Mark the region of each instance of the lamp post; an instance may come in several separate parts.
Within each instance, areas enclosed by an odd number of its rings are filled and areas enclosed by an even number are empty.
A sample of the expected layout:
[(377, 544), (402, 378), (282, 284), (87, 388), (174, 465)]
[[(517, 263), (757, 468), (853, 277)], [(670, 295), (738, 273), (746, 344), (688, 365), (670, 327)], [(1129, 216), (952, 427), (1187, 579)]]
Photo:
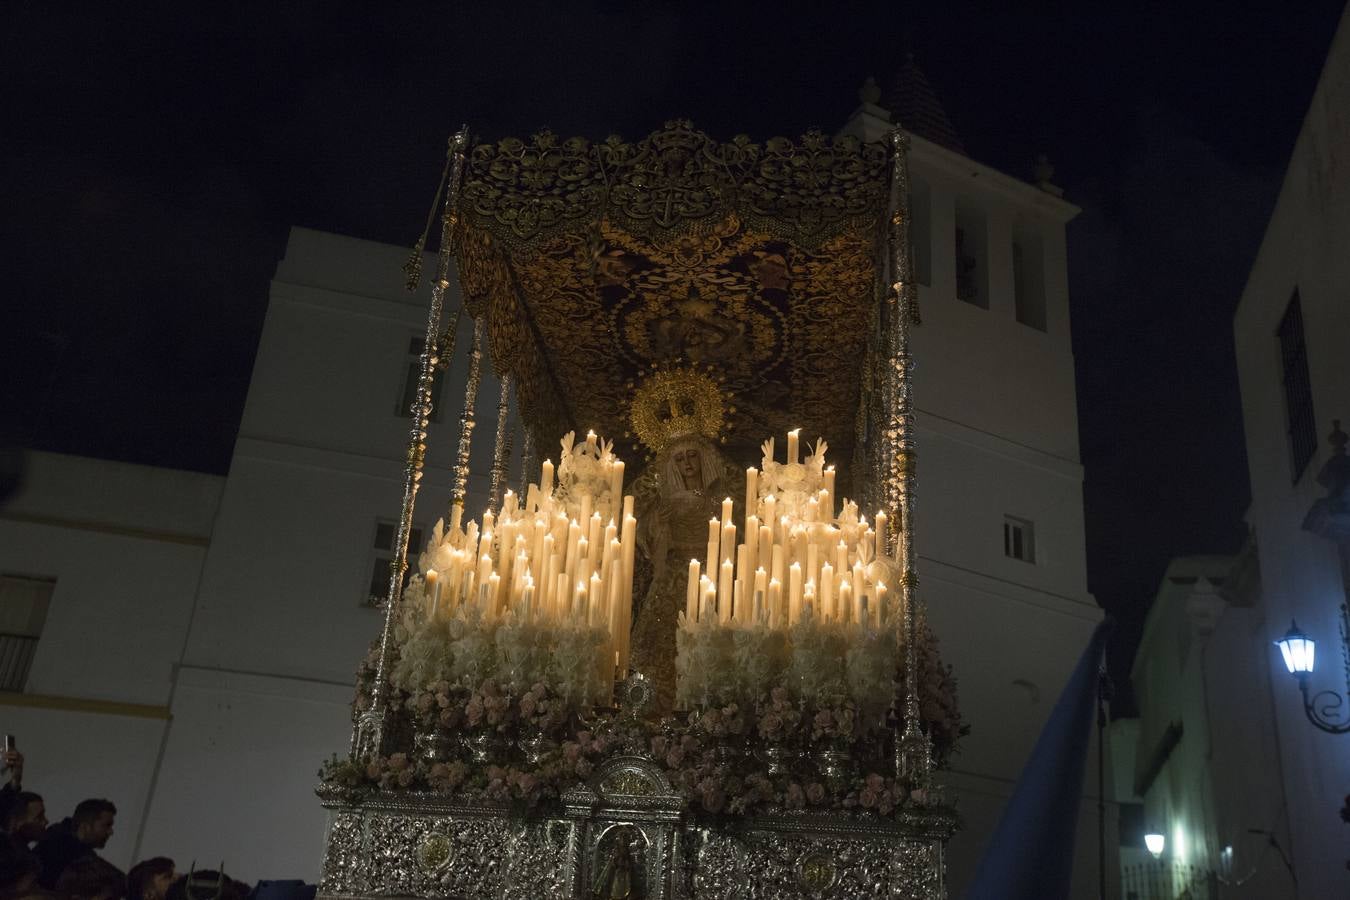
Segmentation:
[(1350, 605), (1350, 523), (1350, 460), (1345, 451), (1350, 438), (1341, 428), (1340, 420), (1334, 420), (1329, 442), (1332, 448), (1331, 455), (1317, 475), (1318, 482), (1327, 489), (1327, 495), (1315, 501), (1302, 523), (1304, 529), (1332, 541), (1336, 545), (1344, 593), (1347, 599), (1340, 607), (1340, 627), (1347, 694), (1331, 690), (1310, 693), (1309, 682), (1315, 663), (1315, 641), (1292, 623), (1289, 632), (1275, 643), (1280, 649), (1287, 669), (1298, 681), (1307, 718), (1316, 728), (1331, 734), (1350, 734), (1350, 705), (1346, 702), (1350, 693)]
[(1165, 834), (1156, 833), (1148, 833), (1144, 835), (1144, 840), (1146, 848), (1155, 860), (1160, 859), (1164, 851), (1166, 843)]

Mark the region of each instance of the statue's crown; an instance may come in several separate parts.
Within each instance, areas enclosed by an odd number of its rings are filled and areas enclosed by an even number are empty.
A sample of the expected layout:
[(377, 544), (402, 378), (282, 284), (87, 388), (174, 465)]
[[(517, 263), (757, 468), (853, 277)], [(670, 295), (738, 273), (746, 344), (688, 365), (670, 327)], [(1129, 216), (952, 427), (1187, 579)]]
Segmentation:
[(629, 415), (631, 430), (627, 435), (635, 438), (653, 454), (659, 453), (677, 439), (697, 434), (714, 442), (726, 440), (724, 434), (730, 423), (729, 416), (736, 411), (729, 403), (730, 397), (714, 370), (689, 364), (673, 364), (667, 363), (645, 370), (635, 383), (630, 383)]

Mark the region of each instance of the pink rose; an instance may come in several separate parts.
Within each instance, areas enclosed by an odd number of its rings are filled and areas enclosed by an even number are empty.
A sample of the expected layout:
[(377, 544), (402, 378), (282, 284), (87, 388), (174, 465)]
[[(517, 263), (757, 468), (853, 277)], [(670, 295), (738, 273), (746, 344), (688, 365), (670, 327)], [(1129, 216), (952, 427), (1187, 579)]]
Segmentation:
[(805, 790), (805, 796), (807, 801), (813, 805), (818, 805), (823, 802), (825, 795), (825, 790), (823, 785), (817, 782), (813, 782), (808, 784)]
[(868, 787), (860, 792), (858, 800), (859, 804), (864, 808), (870, 809), (876, 807), (878, 800), (877, 792)]
[(784, 804), (790, 809), (802, 808), (805, 804), (805, 796), (800, 785), (794, 782), (789, 785), (786, 791)]
[(884, 788), (884, 777), (876, 773), (872, 773), (866, 776), (865, 785), (875, 793), (881, 792)]

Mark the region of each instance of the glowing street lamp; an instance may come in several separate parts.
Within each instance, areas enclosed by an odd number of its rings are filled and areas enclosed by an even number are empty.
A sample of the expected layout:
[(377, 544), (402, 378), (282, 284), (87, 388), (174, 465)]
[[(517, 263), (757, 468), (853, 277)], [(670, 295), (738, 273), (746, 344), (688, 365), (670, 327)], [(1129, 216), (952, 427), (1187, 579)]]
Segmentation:
[[(1298, 681), (1306, 715), (1310, 722), (1322, 731), (1333, 734), (1350, 734), (1350, 714), (1347, 710), (1346, 697), (1334, 691), (1326, 690), (1310, 696), (1309, 681), (1315, 666), (1316, 642), (1298, 628), (1296, 622), (1291, 622), (1291, 627), (1284, 637), (1274, 642), (1280, 650), (1287, 669)], [(1341, 628), (1347, 659), (1347, 691), (1350, 692), (1350, 612), (1345, 604), (1341, 606)]]
[(1315, 663), (1315, 641), (1300, 630), (1295, 622), (1291, 622), (1291, 628), (1282, 639), (1274, 642), (1280, 649), (1286, 666), (1289, 672), (1302, 680), (1312, 673)]
[(1165, 848), (1166, 840), (1164, 835), (1160, 833), (1149, 833), (1144, 835), (1144, 839), (1145, 845), (1150, 854), (1156, 859), (1160, 858)]

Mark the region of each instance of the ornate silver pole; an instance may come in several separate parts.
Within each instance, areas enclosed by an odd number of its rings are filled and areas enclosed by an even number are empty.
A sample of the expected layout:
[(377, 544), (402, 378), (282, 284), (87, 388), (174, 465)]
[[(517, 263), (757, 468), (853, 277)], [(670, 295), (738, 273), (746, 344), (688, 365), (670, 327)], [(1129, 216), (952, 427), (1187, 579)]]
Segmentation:
[(475, 407), (482, 374), (483, 346), (485, 339), (485, 315), (475, 320), (466, 381), (464, 406), (460, 419), (460, 430), (453, 480), (451, 519), (454, 527), (459, 527), (466, 498), (472, 435), (475, 425)]
[[(539, 467), (537, 459), (533, 429), (526, 425), (522, 416), (522, 456), (520, 477), (518, 494), (525, 496), (531, 478)], [(517, 388), (517, 409), (520, 410), (519, 392)]]
[[(420, 483), (425, 454), (426, 429), (432, 408), (432, 386), (437, 360), (437, 345), (440, 339), (440, 322), (445, 293), (449, 286), (449, 269), (459, 189), (468, 141), (468, 131), (466, 125), (448, 143), (449, 176), (442, 219), (441, 241), (435, 281), (432, 288), (418, 384), (411, 412), (412, 424), (405, 464), (403, 497), (391, 571), (371, 706), (356, 719), (351, 748), (352, 756), (359, 759), (379, 754), (383, 749), (389, 695), (388, 674), (397, 606), (401, 596), (416, 495)], [(409, 285), (415, 288), (420, 268), (419, 260), (409, 272)]]
[(889, 134), (892, 152), (892, 212), (890, 236), (892, 287), (887, 310), (889, 354), (883, 393), (885, 422), (883, 461), (885, 468), (884, 499), (896, 528), (890, 544), (900, 568), (905, 683), (903, 701), (904, 726), (896, 745), (896, 776), (911, 787), (927, 786), (932, 767), (930, 742), (919, 726), (918, 665), (919, 605), (916, 549), (914, 540), (916, 460), (912, 380), (913, 362), (910, 349), (910, 327), (918, 322), (917, 285), (913, 277), (912, 252), (909, 241), (909, 203), (908, 138), (898, 127)]
[(499, 510), (509, 478), (509, 468), (514, 434), (508, 429), (508, 416), (512, 381), (510, 373), (501, 375), (495, 439), (494, 457), (491, 473), (491, 481), (489, 506), (495, 512)]

